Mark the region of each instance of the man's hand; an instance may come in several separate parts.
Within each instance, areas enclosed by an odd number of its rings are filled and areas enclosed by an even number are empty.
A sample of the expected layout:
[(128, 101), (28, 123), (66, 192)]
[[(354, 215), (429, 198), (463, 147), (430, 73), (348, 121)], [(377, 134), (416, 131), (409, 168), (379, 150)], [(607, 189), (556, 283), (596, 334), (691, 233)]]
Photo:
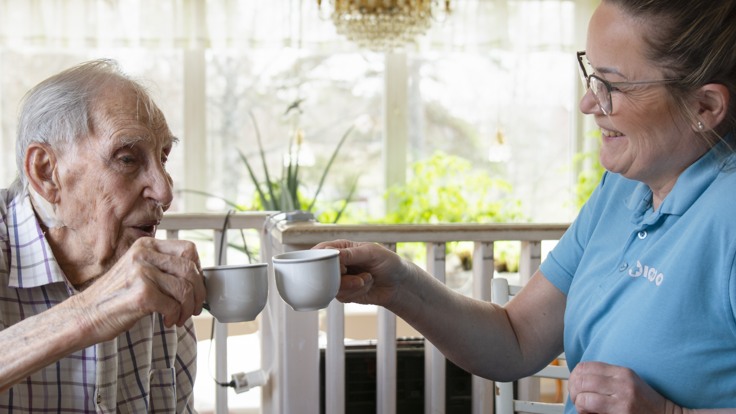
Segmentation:
[(180, 240), (159, 240), (152, 238), (140, 238), (131, 247), (111, 269), (81, 293), (71, 298), (83, 313), (83, 331), (97, 338), (97, 342), (111, 339), (128, 329), (143, 316), (156, 312), (162, 314), (166, 325), (183, 325), (188, 318), (201, 312), (206, 293), (198, 255), (193, 243)]

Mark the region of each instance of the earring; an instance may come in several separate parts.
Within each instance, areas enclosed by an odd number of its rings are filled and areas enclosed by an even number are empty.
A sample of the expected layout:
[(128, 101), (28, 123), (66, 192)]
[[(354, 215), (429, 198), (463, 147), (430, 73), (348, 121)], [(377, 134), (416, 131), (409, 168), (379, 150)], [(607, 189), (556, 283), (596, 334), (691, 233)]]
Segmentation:
[(702, 121), (698, 121), (696, 125), (698, 130), (701, 131), (703, 131), (705, 127), (705, 126)]

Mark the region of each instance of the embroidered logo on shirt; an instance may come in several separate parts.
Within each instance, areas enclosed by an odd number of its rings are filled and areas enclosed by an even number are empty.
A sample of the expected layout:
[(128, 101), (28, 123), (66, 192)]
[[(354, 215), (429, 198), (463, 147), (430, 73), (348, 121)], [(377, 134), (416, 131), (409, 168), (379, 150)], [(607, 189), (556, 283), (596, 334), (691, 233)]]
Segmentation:
[(656, 268), (645, 265), (643, 266), (640, 261), (637, 261), (636, 267), (631, 268), (628, 273), (630, 277), (637, 278), (641, 277), (652, 283), (655, 283), (656, 286), (660, 286), (663, 282), (664, 278), (665, 277), (663, 273), (657, 271)]

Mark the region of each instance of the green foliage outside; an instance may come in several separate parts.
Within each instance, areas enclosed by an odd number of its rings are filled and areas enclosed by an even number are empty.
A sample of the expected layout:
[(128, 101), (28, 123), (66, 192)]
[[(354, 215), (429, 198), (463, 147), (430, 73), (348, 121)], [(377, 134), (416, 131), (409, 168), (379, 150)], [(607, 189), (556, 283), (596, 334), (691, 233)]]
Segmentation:
[[(579, 170), (574, 190), (575, 198), (575, 204), (578, 209), (582, 207), (598, 185), (602, 177), (605, 170), (601, 165), (599, 161), (599, 152), (597, 146), (594, 150), (575, 154), (573, 161)], [(600, 130), (588, 134), (588, 139), (595, 139), (598, 143), (600, 140)]]
[[(412, 165), (410, 177), (405, 184), (390, 187), (386, 195), (395, 201), (395, 207), (379, 222), (389, 224), (415, 223), (471, 223), (522, 222), (527, 221), (521, 209), (521, 200), (512, 197), (512, 185), (502, 178), (490, 176), (486, 171), (473, 170), (471, 162), (463, 158), (438, 151), (427, 159), (416, 162)], [(501, 242), (494, 243), (494, 257), (498, 270), (514, 272), (518, 270), (520, 247), (518, 242)], [(472, 243), (464, 242), (458, 242), (448, 245), (448, 250), (458, 256), (463, 269), (468, 271), (472, 266)], [(402, 247), (401, 254), (419, 263), (423, 261), (426, 254), (421, 244), (405, 243)]]
[(416, 162), (412, 165), (410, 178), (404, 185), (394, 186), (388, 189), (386, 196), (396, 201), (396, 207), (387, 213), (382, 222), (387, 223), (471, 223), (512, 222), (525, 221), (521, 208), (521, 201), (510, 196), (513, 190), (511, 184), (504, 179), (490, 176), (485, 172), (472, 169), (470, 161), (438, 151), (428, 159)]

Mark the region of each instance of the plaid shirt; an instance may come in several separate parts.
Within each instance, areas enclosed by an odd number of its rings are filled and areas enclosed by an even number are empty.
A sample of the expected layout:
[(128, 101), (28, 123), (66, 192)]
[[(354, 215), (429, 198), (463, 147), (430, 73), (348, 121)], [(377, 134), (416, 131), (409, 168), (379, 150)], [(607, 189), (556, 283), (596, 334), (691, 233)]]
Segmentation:
[[(165, 328), (161, 315), (153, 314), (143, 318), (131, 329), (115, 339), (80, 350), (38, 371), (0, 395), (0, 412), (17, 413), (45, 412), (62, 413), (194, 413), (192, 392), (196, 370), (196, 337), (191, 319), (181, 328)], [(0, 330), (10, 326), (25, 318), (42, 312), (78, 293), (68, 282), (53, 256), (36, 218), (28, 194), (14, 196), (8, 190), (0, 190)]]

